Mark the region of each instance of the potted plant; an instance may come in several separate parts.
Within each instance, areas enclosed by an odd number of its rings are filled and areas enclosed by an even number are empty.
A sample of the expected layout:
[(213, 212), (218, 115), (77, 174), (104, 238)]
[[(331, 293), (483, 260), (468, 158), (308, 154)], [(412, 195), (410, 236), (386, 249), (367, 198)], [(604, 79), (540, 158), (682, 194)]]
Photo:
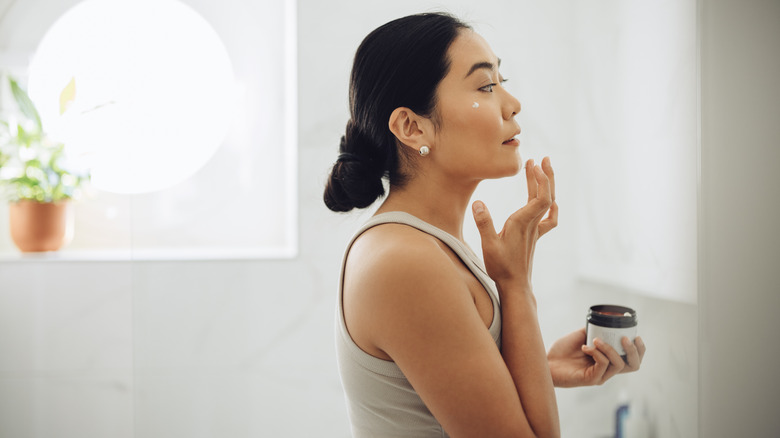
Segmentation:
[[(10, 224), (11, 237), (22, 252), (56, 251), (70, 238), (72, 226), (69, 201), (78, 195), (89, 179), (88, 173), (69, 169), (64, 151), (64, 145), (51, 139), (46, 135), (38, 112), (25, 90), (11, 76), (0, 76), (0, 103), (13, 108), (0, 108), (0, 197), (9, 202)], [(68, 93), (75, 94), (75, 90), (66, 87), (59, 99), (62, 112), (69, 102)]]

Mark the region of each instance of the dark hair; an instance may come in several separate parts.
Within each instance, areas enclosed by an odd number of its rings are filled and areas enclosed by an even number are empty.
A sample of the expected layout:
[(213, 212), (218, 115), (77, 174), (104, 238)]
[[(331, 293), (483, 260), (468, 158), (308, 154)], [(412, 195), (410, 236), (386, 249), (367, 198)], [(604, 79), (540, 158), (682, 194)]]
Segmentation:
[(388, 127), (389, 117), (397, 107), (407, 107), (419, 115), (429, 117), (434, 116), (436, 88), (448, 71), (450, 64), (447, 52), (459, 31), (470, 27), (451, 15), (440, 13), (424, 13), (396, 19), (374, 30), (362, 41), (356, 53), (351, 74), (349, 99), (351, 119), (347, 123), (345, 135), (341, 139), (338, 159), (332, 168), (324, 194), (324, 202), (329, 209), (340, 212), (367, 207), (384, 194), (383, 177), (387, 177), (391, 186), (402, 186), (405, 180), (399, 165), (399, 153), (395, 137)]

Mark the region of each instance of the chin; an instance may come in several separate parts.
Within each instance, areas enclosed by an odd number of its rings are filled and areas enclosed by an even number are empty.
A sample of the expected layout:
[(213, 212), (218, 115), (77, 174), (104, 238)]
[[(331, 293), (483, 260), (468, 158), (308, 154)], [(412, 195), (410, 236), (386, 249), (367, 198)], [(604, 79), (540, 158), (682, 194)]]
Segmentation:
[(509, 172), (505, 175), (502, 177), (507, 177), (514, 176), (518, 175), (520, 171), (520, 166), (517, 166), (514, 168)]
[(520, 171), (522, 166), (521, 163), (521, 158), (519, 154), (516, 154), (515, 157), (516, 159), (513, 161), (511, 163), (507, 168), (507, 174), (503, 176), (512, 176), (517, 175)]
[(507, 166), (499, 170), (486, 179), (498, 179), (515, 176), (520, 172), (521, 168), (519, 163), (513, 166)]

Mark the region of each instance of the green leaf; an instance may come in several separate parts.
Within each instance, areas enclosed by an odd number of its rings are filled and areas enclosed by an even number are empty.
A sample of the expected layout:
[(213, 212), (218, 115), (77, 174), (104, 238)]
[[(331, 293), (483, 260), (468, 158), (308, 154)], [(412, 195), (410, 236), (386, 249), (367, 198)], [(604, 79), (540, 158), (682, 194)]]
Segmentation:
[(38, 187), (41, 182), (36, 179), (31, 178), (25, 175), (25, 176), (14, 178), (11, 179), (11, 182), (20, 186), (29, 187)]
[(42, 169), (43, 167), (42, 163), (39, 158), (35, 158), (28, 160), (25, 167), (28, 168), (30, 167), (38, 169)]
[(36, 132), (29, 132), (25, 130), (22, 124), (17, 124), (17, 141), (23, 146), (28, 148), (35, 142), (41, 139), (40, 131)]
[(59, 174), (64, 170), (59, 167), (59, 163), (60, 159), (63, 155), (63, 147), (54, 147), (51, 155), (49, 160), (48, 167)]
[(42, 132), (42, 123), (38, 112), (26, 91), (22, 89), (14, 79), (9, 78), (9, 82), (12, 93), (21, 112), (27, 117), (34, 122), (38, 132)]

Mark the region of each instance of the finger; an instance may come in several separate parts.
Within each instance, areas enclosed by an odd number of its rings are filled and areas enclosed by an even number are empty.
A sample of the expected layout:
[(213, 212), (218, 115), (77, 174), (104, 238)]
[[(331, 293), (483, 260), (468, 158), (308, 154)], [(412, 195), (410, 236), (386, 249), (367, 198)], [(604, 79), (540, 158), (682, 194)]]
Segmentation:
[(638, 351), (640, 363), (642, 361), (646, 351), (646, 347), (641, 337), (637, 336), (634, 341), (634, 345), (635, 344)]
[(558, 207), (557, 202), (553, 201), (548, 211), (548, 216), (544, 220), (540, 222), (539, 227), (539, 235), (541, 236), (545, 234), (549, 231), (554, 228), (558, 225)]
[(595, 347), (591, 346), (583, 345), (581, 349), (584, 353), (590, 356), (595, 362), (588, 372), (588, 383), (593, 385), (602, 383), (606, 380), (603, 377), (609, 367), (610, 363), (609, 359)]
[(618, 373), (625, 367), (625, 363), (623, 359), (612, 346), (597, 338), (594, 341), (594, 345), (609, 359), (610, 365), (603, 377), (603, 381), (606, 381)]
[(625, 366), (625, 362), (619, 353), (609, 344), (605, 342), (599, 338), (595, 338), (593, 342), (594, 346), (600, 350), (604, 354), (609, 358), (611, 364), (617, 368), (621, 369)]
[(549, 192), (549, 184), (546, 176), (540, 166), (533, 166), (533, 160), (527, 160), (526, 177), (528, 185), (529, 199), (527, 205), (509, 216), (509, 221), (518, 222), (529, 225), (534, 228), (537, 227), (550, 207)]
[(548, 199), (552, 200), (551, 195), (551, 191), (550, 180), (548, 176), (540, 166), (534, 166), (534, 175), (537, 185), (537, 198)]
[(537, 188), (537, 192), (536, 197), (529, 202), (536, 214), (536, 216), (540, 221), (552, 204), (550, 196), (550, 189), (549, 180), (547, 176), (539, 166), (535, 166), (533, 170)]
[(528, 202), (530, 203), (532, 199), (536, 198), (537, 192), (537, 186), (536, 179), (534, 175), (534, 163), (533, 159), (528, 159), (525, 165), (526, 178), (528, 190)]
[(549, 187), (549, 195), (551, 202), (547, 216), (539, 225), (539, 235), (542, 236), (558, 225), (558, 206), (555, 200), (555, 187), (554, 172), (551, 165), (551, 161), (549, 157), (545, 157), (542, 161), (542, 170), (546, 177)]
[(551, 201), (555, 201), (556, 197), (555, 196), (555, 185), (554, 172), (552, 167), (550, 157), (545, 157), (542, 161), (542, 168), (545, 174), (547, 175), (550, 185)]
[(626, 357), (627, 365), (621, 372), (629, 372), (638, 370), (640, 366), (641, 362), (639, 355), (638, 348), (631, 341), (628, 337), (624, 336), (621, 340), (622, 345), (626, 353)]
[(482, 241), (483, 245), (488, 242), (492, 242), (497, 236), (490, 214), (485, 204), (481, 201), (475, 201), (472, 205), (472, 209), (475, 222)]

